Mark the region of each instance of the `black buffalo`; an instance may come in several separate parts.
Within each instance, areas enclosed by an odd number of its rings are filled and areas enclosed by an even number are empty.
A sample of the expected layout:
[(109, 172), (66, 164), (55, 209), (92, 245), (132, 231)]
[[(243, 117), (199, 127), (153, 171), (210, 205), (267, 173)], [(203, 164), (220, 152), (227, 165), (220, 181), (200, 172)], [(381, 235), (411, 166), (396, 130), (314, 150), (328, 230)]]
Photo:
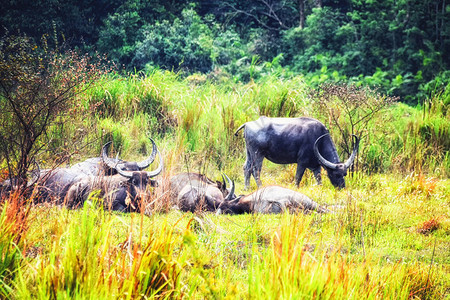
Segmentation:
[(325, 168), (332, 184), (336, 187), (341, 188), (345, 188), (345, 182), (344, 178), (347, 174), (347, 170), (352, 164), (356, 156), (358, 150), (359, 140), (356, 136), (353, 136), (355, 140), (352, 153), (349, 159), (343, 163), (340, 160), (335, 146), (326, 127), (319, 121), (315, 119), (306, 117), (294, 118), (271, 118), (263, 116), (257, 120), (245, 123), (236, 130), (235, 135), (243, 128), (246, 145), (246, 150), (247, 158), (244, 166), (245, 188), (249, 187), (251, 174), (254, 178), (259, 188), (262, 184), (260, 178), (260, 173), (264, 158), (278, 164), (286, 164), (297, 163), (297, 169), (295, 177), (295, 182), (298, 187), (306, 168), (312, 170), (318, 184), (321, 184), (321, 166)]
[(97, 175), (87, 174), (94, 169), (84, 169), (81, 172), (79, 168), (60, 168), (52, 170), (43, 170), (41, 173), (42, 180), (39, 186), (39, 198), (44, 201), (54, 200), (56, 203), (63, 204), (71, 208), (77, 208), (83, 203), (93, 191), (99, 191), (98, 197), (103, 199), (105, 207), (114, 210), (130, 212), (133, 211), (140, 211), (141, 207), (140, 202), (148, 185), (152, 185), (151, 179), (161, 173), (163, 166), (163, 161), (160, 153), (157, 149), (155, 144), (152, 139), (153, 147), (153, 152), (159, 156), (159, 165), (156, 170), (149, 172), (141, 170), (135, 171), (124, 170), (125, 167), (115, 161), (108, 160), (106, 156), (102, 156), (102, 163), (108, 167), (114, 169), (117, 174), (113, 175)]
[(255, 213), (282, 213), (288, 210), (292, 213), (299, 212), (299, 211), (306, 212), (315, 211), (321, 213), (327, 213), (331, 211), (321, 206), (305, 195), (301, 193), (285, 188), (278, 186), (267, 186), (245, 196), (240, 196), (231, 201), (225, 201), (221, 203), (217, 212), (220, 213), (234, 214)]
[(180, 210), (193, 212), (197, 210), (214, 211), (218, 208), (221, 203), (235, 198), (234, 191), (234, 183), (225, 175), (230, 186), (228, 189), (224, 176), (222, 182), (218, 181), (214, 181), (202, 174), (194, 173), (181, 173), (170, 178), (170, 196), (172, 204), (176, 205)]

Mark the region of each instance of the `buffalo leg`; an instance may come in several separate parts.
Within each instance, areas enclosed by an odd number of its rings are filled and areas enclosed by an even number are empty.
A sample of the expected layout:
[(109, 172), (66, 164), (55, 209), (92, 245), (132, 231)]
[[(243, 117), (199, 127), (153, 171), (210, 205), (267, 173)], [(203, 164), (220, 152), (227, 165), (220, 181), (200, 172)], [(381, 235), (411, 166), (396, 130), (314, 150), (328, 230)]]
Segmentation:
[(250, 184), (250, 176), (251, 178), (253, 160), (251, 155), (249, 151), (247, 149), (247, 154), (246, 161), (243, 168), (244, 170), (244, 176), (245, 184), (244, 189), (246, 190), (249, 188)]
[(298, 187), (301, 180), (306, 169), (306, 168), (302, 166), (298, 163), (297, 165), (297, 169), (295, 177), (295, 183), (297, 187)]
[(82, 181), (72, 185), (67, 192), (64, 202), (69, 208), (78, 208), (83, 205), (84, 201), (87, 199), (88, 195), (86, 195), (86, 191), (87, 189), (88, 183)]
[(312, 169), (310, 169), (314, 172), (313, 173), (318, 185), (322, 185), (321, 173), (321, 169), (320, 165), (319, 167)]
[(255, 159), (254, 157), (252, 168), (253, 176), (255, 179), (258, 188), (262, 186), (262, 183), (260, 179), (260, 175), (262, 167), (262, 165), (264, 157), (262, 156), (258, 157), (260, 156), (255, 155)]

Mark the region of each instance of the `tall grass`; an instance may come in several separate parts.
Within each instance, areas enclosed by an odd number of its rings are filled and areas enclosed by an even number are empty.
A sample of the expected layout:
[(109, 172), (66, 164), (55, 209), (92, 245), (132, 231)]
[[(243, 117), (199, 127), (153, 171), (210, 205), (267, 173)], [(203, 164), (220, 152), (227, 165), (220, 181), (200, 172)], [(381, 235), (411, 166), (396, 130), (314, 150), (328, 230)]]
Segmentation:
[(19, 271), (19, 278), (14, 295), (21, 299), (109, 299), (113, 298), (132, 299), (144, 297), (168, 297), (179, 293), (179, 275), (183, 266), (183, 259), (174, 253), (175, 245), (179, 245), (179, 239), (173, 236), (173, 231), (166, 226), (162, 226), (157, 232), (142, 232), (142, 225), (134, 226), (132, 221), (131, 225), (125, 226), (125, 240), (118, 242), (119, 231), (117, 221), (123, 222), (122, 217), (106, 213), (88, 200), (82, 210), (78, 213), (63, 210), (58, 212), (53, 222), (54, 234), (45, 238), (46, 244), (42, 245), (41, 253), (29, 263), (22, 266)]
[(0, 235), (0, 298), (8, 298), (14, 294), (14, 283), (21, 266), (25, 252), (26, 244), (26, 238), (32, 218), (31, 216), (31, 201), (33, 194), (29, 195), (30, 199), (22, 194), (18, 191), (12, 193), (7, 197), (1, 198), (0, 207), (0, 226), (1, 230)]
[(313, 246), (309, 243), (311, 232), (308, 228), (311, 223), (312, 218), (301, 218), (285, 214), (282, 218), (278, 229), (271, 237), (268, 253), (261, 253), (258, 248), (254, 248), (249, 272), (249, 295), (257, 299), (294, 299), (299, 298), (340, 299), (382, 299), (389, 298), (400, 299), (415, 298), (428, 299), (439, 298), (445, 290), (434, 285), (440, 280), (435, 273), (430, 274), (428, 265), (419, 263), (411, 264), (405, 264), (399, 261), (386, 264), (373, 257), (369, 251), (363, 258), (345, 254), (345, 246), (337, 239), (333, 248), (323, 249), (323, 245), (317, 244)]
[[(246, 84), (217, 83), (202, 77), (202, 80), (182, 79), (177, 74), (165, 71), (155, 70), (147, 74), (140, 73), (122, 77), (105, 77), (78, 102), (84, 110), (83, 119), (64, 124), (67, 130), (55, 133), (55, 140), (64, 140), (65, 136), (75, 136), (82, 131), (85, 143), (90, 140), (90, 146), (74, 150), (80, 157), (100, 152), (101, 144), (111, 139), (124, 156), (143, 154), (149, 145), (148, 136), (155, 138), (169, 156), (173, 153), (187, 153), (190, 160), (197, 164), (208, 160), (212, 169), (226, 170), (234, 174), (241, 173), (236, 165), (243, 164), (244, 143), (241, 136), (236, 137), (232, 134), (244, 122), (256, 119), (261, 115), (280, 117), (311, 116), (317, 118), (328, 125), (342, 158), (346, 159), (350, 141), (344, 140), (338, 128), (330, 123), (325, 110), (318, 110), (317, 101), (300, 76), (288, 80), (267, 76), (259, 81)], [(449, 117), (447, 113), (448, 104), (443, 101), (441, 93), (429, 100), (424, 107), (409, 107), (400, 103), (391, 105), (373, 115), (373, 119), (355, 132), (362, 137), (357, 167), (370, 172), (430, 172), (447, 178), (449, 171)], [(340, 126), (347, 126), (342, 114)], [(348, 100), (360, 96), (348, 94)], [(363, 115), (365, 110), (358, 113)]]
[[(327, 215), (314, 214), (250, 215), (229, 216), (173, 211), (148, 217), (141, 214), (121, 214), (104, 211), (93, 197), (79, 210), (42, 206), (33, 207), (25, 225), (26, 230), (6, 230), (13, 235), (2, 235), (1, 245), (10, 245), (3, 250), (2, 263), (7, 259), (15, 263), (0, 265), (8, 268), (7, 276), (2, 278), (3, 297), (25, 299), (70, 299), (203, 298), (211, 299), (234, 298), (278, 299), (293, 298), (358, 299), (363, 298), (428, 299), (445, 298), (446, 288), (450, 282), (448, 253), (450, 226), (448, 210), (450, 190), (447, 181), (423, 175), (413, 175), (406, 177), (388, 175), (350, 176), (348, 190), (336, 191), (328, 182), (322, 187), (307, 185), (300, 190), (322, 204), (331, 204), (336, 213)], [(0, 220), (5, 225), (8, 207), (4, 205)], [(21, 232), (20, 242), (13, 239)], [(24, 224), (16, 221), (7, 224)]]

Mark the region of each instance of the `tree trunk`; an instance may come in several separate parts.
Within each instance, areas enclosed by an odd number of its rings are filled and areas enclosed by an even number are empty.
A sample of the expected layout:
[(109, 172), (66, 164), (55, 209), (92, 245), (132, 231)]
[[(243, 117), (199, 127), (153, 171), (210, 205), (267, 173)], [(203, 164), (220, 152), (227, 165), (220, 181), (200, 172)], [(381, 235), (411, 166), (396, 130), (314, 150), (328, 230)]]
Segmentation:
[(299, 3), (299, 25), (300, 29), (303, 29), (305, 25), (305, 15), (304, 11), (305, 7), (305, 3), (303, 2), (306, 0), (299, 0), (298, 5)]

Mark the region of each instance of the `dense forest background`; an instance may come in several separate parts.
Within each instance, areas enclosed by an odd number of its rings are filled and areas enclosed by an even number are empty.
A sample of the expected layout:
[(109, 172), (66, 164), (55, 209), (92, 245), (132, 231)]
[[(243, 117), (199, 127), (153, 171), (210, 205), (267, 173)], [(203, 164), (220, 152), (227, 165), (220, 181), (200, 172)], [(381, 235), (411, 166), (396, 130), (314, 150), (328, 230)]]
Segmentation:
[(147, 71), (156, 68), (173, 70), (183, 74), (204, 73), (212, 80), (229, 80), (246, 82), (270, 75), (286, 78), (303, 73), (308, 84), (315, 85), (330, 81), (375, 86), (390, 95), (399, 96), (401, 101), (410, 104), (420, 103), (433, 94), (442, 92), (450, 81), (450, 4), (444, 0), (277, 0), (261, 0), (249, 1), (227, 0), (168, 1), (118, 0), (70, 0), (66, 1), (50, 0), (8, 0), (2, 2), (0, 17), (0, 34), (24, 34), (51, 47), (77, 49), (90, 54), (97, 52), (105, 54), (125, 72)]

